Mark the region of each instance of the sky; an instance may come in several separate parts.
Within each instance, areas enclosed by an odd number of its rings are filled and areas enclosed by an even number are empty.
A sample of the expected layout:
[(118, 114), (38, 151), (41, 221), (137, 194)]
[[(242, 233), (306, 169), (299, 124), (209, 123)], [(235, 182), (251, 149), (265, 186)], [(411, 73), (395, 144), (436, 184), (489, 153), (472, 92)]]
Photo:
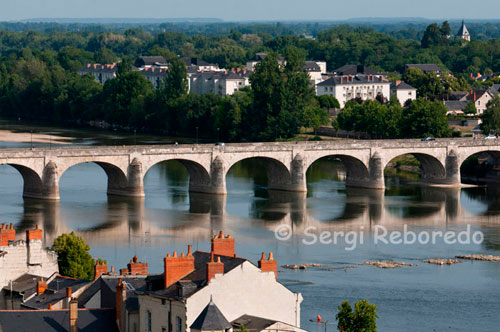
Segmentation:
[(245, 0), (90, 0), (1, 0), (0, 11), (0, 21), (34, 18), (187, 18), (219, 18), (228, 21), (267, 20), (340, 20), (361, 17), (421, 17), (433, 19), (447, 18), (452, 19), (500, 19), (500, 0), (481, 0), (478, 4), (467, 0)]

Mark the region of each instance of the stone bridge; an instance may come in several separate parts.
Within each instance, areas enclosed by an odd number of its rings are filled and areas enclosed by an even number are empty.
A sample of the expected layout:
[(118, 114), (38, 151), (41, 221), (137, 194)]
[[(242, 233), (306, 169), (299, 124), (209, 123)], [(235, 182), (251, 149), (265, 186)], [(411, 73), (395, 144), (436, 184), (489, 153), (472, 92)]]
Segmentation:
[(393, 158), (407, 154), (413, 154), (422, 164), (422, 182), (447, 185), (461, 185), (460, 167), (467, 158), (478, 153), (487, 152), (495, 158), (500, 157), (500, 141), (492, 140), (452, 139), (444, 139), (429, 142), (422, 142), (418, 140), (387, 140), (266, 143), (228, 144), (224, 146), (206, 145), (169, 145), (108, 147), (110, 146), (40, 149), (0, 149), (0, 164), (7, 164), (17, 169), (24, 179), (24, 197), (54, 200), (59, 199), (59, 180), (66, 170), (77, 164), (92, 162), (102, 167), (108, 177), (108, 195), (114, 195), (136, 197), (144, 197), (143, 179), (148, 170), (156, 164), (168, 160), (177, 160), (185, 166), (190, 176), (189, 191), (213, 194), (226, 194), (226, 175), (232, 166), (240, 161), (251, 158), (258, 158), (264, 161), (268, 172), (268, 189), (298, 192), (307, 191), (306, 176), (307, 169), (316, 161), (325, 157), (336, 157), (346, 165), (346, 186), (375, 189), (384, 189), (384, 169)]

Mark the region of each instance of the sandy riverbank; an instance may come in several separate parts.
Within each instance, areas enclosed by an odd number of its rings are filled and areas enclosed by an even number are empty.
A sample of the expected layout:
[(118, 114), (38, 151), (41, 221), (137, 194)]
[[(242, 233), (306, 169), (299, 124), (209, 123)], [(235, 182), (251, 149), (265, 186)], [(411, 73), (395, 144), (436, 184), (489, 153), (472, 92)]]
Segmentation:
[(67, 144), (71, 144), (75, 138), (71, 137), (66, 137), (58, 135), (53, 135), (42, 133), (38, 133), (22, 132), (6, 130), (0, 130), (0, 142), (28, 143), (37, 143), (56, 144), (60, 144), (62, 145)]

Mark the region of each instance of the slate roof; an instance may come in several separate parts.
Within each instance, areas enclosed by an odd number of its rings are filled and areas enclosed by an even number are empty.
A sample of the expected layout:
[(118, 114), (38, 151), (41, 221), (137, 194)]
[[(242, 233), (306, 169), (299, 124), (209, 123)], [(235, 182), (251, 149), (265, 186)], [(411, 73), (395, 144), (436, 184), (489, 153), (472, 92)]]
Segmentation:
[(457, 37), (470, 36), (470, 34), (463, 20), (462, 23), (462, 24), (458, 32), (457, 33)]
[(489, 90), (494, 96), (500, 94), (500, 84), (493, 84), (490, 88)]
[(187, 65), (185, 66), (193, 66), (191, 65), (198, 66), (213, 66), (213, 64), (211, 64), (199, 58), (193, 57), (185, 57), (180, 59)]
[(340, 85), (373, 84), (371, 83), (376, 84), (384, 83), (389, 84), (389, 82), (380, 79), (376, 77), (372, 80), (368, 80), (368, 76), (364, 75), (359, 75), (357, 76), (353, 76), (353, 80), (352, 82), (348, 81), (348, 77), (346, 76), (335, 76), (316, 85), (319, 86), (325, 86)]
[(458, 110), (463, 111), (467, 105), (468, 103), (468, 101), (445, 101), (445, 107), (446, 107), (448, 111), (456, 111)]
[[(195, 259), (195, 270), (181, 279), (183, 280), (175, 283), (167, 288), (164, 288), (164, 279), (163, 274), (155, 275), (150, 275), (146, 280), (147, 286), (137, 290), (159, 297), (179, 299), (183, 299), (188, 298), (207, 285), (206, 278), (206, 266), (210, 259), (210, 253), (198, 251), (196, 251), (193, 255)], [(215, 255), (213, 259), (217, 260), (218, 256), (224, 264), (224, 273), (227, 273), (248, 260), (236, 257), (231, 257)]]
[(321, 70), (320, 66), (314, 61), (306, 61), (305, 67), (305, 71), (308, 72), (320, 72)]
[[(24, 298), (28, 298), (29, 297), (36, 292), (37, 282), (42, 277), (26, 273), (14, 280), (13, 279), (12, 288), (13, 293), (22, 293)], [(11, 287), (10, 283), (2, 289), (10, 291)]]
[(439, 73), (442, 71), (440, 67), (438, 65), (434, 64), (406, 64), (406, 69), (411, 68), (415, 68), (419, 69), (425, 73), (429, 73), (433, 72), (435, 73)]
[(259, 332), (263, 330), (276, 323), (278, 321), (263, 318), (249, 315), (244, 315), (231, 322), (232, 326), (233, 326), (234, 330), (241, 330), (242, 324), (249, 332)]
[(339, 75), (356, 75), (360, 74), (367, 75), (379, 75), (380, 73), (376, 70), (367, 66), (363, 65), (354, 65), (350, 64), (352, 65), (345, 65), (334, 70), (335, 73)]
[(165, 58), (162, 56), (140, 56), (137, 62), (137, 63), (140, 67), (140, 65), (152, 66), (156, 64), (165, 64), (166, 62)]
[[(0, 331), (33, 332), (65, 332), (69, 331), (69, 310), (11, 310), (9, 311), (0, 311)], [(114, 309), (80, 309), (78, 312), (77, 326), (79, 332), (93, 332), (98, 331), (115, 332), (119, 331), (115, 321), (115, 313)]]
[(68, 278), (68, 277), (57, 276), (49, 283), (46, 291), (42, 294), (36, 295), (27, 301), (22, 304), (23, 307), (34, 309), (48, 309), (49, 304), (55, 304), (62, 300), (62, 299), (66, 298), (66, 287), (71, 287), (73, 292), (74, 292), (92, 282), (88, 280)]
[(192, 329), (202, 331), (208, 331), (225, 330), (230, 328), (233, 326), (227, 320), (211, 299), (209, 304), (203, 310), (190, 327)]
[(127, 309), (130, 311), (134, 311), (138, 310), (138, 298), (136, 292), (133, 290), (145, 287), (146, 283), (146, 276), (121, 276), (115, 275), (111, 276), (103, 275), (98, 279), (87, 289), (79, 296), (78, 301), (79, 307), (84, 307), (87, 302), (100, 290), (101, 292), (101, 308), (112, 308), (116, 306), (116, 287), (118, 284), (118, 280), (121, 279), (127, 286)]
[(391, 84), (391, 89), (396, 90), (417, 90), (417, 89), (410, 85), (404, 82), (400, 82), (397, 86), (395, 83)]

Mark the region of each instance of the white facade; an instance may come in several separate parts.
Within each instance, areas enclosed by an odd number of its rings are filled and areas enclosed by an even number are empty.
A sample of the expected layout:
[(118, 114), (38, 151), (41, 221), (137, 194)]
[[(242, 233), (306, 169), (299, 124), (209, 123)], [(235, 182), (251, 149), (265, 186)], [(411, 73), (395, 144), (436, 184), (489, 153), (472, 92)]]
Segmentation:
[(204, 72), (194, 73), (189, 75), (189, 92), (197, 94), (205, 94), (210, 93), (223, 96), (226, 95), (231, 95), (235, 92), (245, 87), (250, 85), (249, 76), (250, 78), (250, 72), (246, 71), (234, 72)]
[(391, 90), (391, 94), (395, 95), (401, 105), (404, 106), (407, 101), (412, 100), (410, 101), (416, 100), (417, 96), (417, 89), (416, 89), (409, 85), (403, 82), (396, 82), (394, 86), (392, 86)]
[[(150, 321), (152, 332), (159, 332), (168, 327), (168, 316), (172, 319), (173, 332), (190, 332), (189, 328), (207, 305), (212, 298), (228, 321), (232, 321), (243, 315), (251, 315), (278, 321), (295, 326), (300, 328), (300, 305), (303, 299), (300, 293), (293, 293), (277, 281), (274, 272), (263, 272), (247, 260), (226, 274), (218, 274), (204, 287), (188, 298), (185, 302), (173, 300), (167, 300), (148, 295), (139, 295), (141, 332), (148, 332), (148, 325)], [(177, 330), (177, 326), (181, 326), (181, 330)]]
[(486, 110), (488, 102), (493, 99), (493, 98), (492, 94), (488, 91), (486, 91), (479, 97), (474, 101), (477, 112), (477, 114), (481, 114)]
[(117, 66), (114, 62), (113, 64), (107, 64), (103, 65), (99, 64), (88, 64), (84, 67), (79, 70), (78, 74), (82, 76), (88, 74), (93, 75), (96, 80), (104, 85), (107, 80), (116, 78), (117, 72)]
[(23, 240), (11, 241), (8, 246), (0, 246), (0, 289), (9, 285), (10, 281), (14, 280), (26, 273), (47, 278), (58, 272), (57, 254), (44, 248), (42, 240), (35, 239), (28, 242)]
[(357, 76), (355, 77), (351, 76), (343, 77), (334, 77), (317, 85), (317, 96), (326, 95), (330, 95), (336, 98), (339, 102), (341, 108), (343, 108), (348, 101), (353, 99), (360, 98), (363, 100), (375, 100), (379, 94), (386, 100), (390, 100), (390, 83), (383, 80), (383, 79), (370, 76), (363, 77)]

